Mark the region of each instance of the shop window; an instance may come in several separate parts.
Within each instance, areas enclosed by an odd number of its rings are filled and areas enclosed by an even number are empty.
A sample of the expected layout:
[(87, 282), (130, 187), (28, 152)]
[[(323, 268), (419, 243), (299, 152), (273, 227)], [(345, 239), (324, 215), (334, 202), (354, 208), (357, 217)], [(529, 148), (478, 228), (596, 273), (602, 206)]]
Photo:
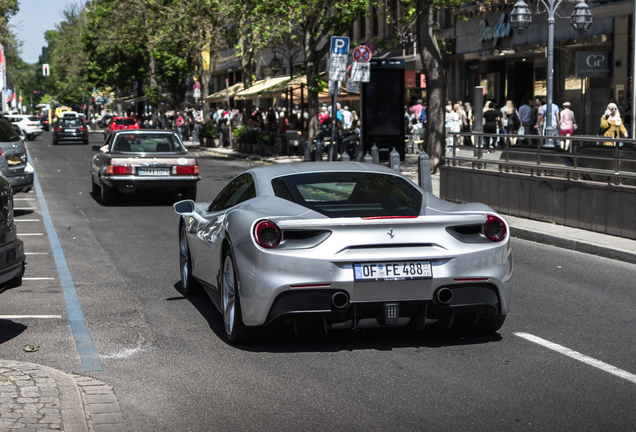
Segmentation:
[(363, 41), (366, 37), (366, 17), (365, 13), (360, 13), (358, 20), (359, 30), (359, 39)]

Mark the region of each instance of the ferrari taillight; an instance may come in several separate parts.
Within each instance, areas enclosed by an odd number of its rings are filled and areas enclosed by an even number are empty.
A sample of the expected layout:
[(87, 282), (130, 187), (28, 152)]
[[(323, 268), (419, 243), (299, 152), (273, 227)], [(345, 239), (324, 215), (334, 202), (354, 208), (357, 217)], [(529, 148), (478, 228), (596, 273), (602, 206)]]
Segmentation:
[(506, 226), (504, 221), (498, 217), (493, 215), (488, 215), (488, 219), (484, 225), (484, 235), (490, 240), (494, 242), (498, 242), (503, 240), (506, 236), (507, 231)]
[(172, 170), (172, 174), (175, 175), (198, 175), (199, 173), (199, 166), (197, 165), (184, 165), (182, 166), (173, 166)]
[(133, 174), (133, 170), (132, 166), (124, 165), (109, 165), (107, 171), (108, 175), (131, 175)]
[(274, 248), (279, 245), (281, 240), (282, 236), (281, 232), (279, 228), (274, 222), (267, 220), (261, 220), (255, 225), (254, 232), (254, 236), (256, 243), (262, 247), (267, 249)]

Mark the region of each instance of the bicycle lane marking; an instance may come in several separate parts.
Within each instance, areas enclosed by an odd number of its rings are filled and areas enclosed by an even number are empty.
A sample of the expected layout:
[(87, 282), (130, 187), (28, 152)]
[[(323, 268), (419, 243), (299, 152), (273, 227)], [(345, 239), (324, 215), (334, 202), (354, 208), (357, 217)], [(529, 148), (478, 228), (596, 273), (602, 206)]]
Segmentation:
[(560, 345), (546, 340), (531, 334), (519, 332), (514, 334), (519, 337), (540, 345), (557, 352), (614, 375), (627, 380), (633, 383), (636, 383), (636, 375), (613, 366), (606, 363)]
[[(55, 230), (38, 178), (37, 173), (34, 168), (34, 184), (40, 207), (45, 228), (50, 242), (62, 288), (71, 328), (81, 360), (82, 366), (85, 371), (102, 371), (103, 367), (86, 323), (85, 318), (66, 260), (58, 237)], [(30, 154), (28, 154), (29, 159), (32, 160)]]

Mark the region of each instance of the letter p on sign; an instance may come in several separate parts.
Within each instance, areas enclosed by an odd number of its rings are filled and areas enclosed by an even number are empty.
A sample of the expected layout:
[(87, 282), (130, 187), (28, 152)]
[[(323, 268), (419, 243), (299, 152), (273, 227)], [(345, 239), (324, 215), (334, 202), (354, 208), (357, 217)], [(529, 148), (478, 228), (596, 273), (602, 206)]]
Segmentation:
[(342, 54), (347, 55), (349, 50), (349, 37), (332, 36), (331, 39), (331, 51), (330, 49), (331, 54)]

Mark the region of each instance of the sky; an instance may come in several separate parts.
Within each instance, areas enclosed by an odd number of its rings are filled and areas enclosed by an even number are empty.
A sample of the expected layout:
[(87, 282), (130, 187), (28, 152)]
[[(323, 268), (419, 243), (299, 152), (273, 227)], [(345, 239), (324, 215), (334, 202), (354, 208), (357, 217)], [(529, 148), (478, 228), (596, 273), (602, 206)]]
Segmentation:
[(61, 13), (67, 5), (73, 3), (68, 0), (19, 0), (19, 12), (10, 21), (14, 31), (23, 43), (21, 57), (26, 63), (38, 63), (38, 57), (41, 53), (42, 48), (45, 44), (44, 35), (45, 31), (55, 29), (55, 24), (62, 21)]

